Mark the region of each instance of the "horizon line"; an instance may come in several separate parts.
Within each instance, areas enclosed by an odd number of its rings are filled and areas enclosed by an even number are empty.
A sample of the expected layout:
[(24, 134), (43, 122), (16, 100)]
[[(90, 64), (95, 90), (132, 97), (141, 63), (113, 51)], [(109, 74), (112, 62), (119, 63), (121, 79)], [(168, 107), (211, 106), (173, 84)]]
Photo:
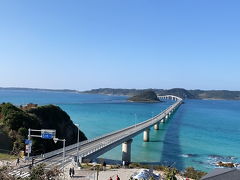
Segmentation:
[(118, 89), (135, 90), (145, 90), (149, 89), (156, 90), (164, 90), (179, 89), (183, 89), (189, 91), (193, 90), (210, 91), (240, 91), (240, 90), (235, 90), (219, 89), (189, 89), (177, 87), (173, 88), (138, 88), (140, 89), (136, 88), (114, 88), (106, 87), (94, 88), (86, 90), (79, 90), (75, 89), (61, 88), (57, 89), (53, 88), (44, 88), (28, 87), (19, 87), (10, 86), (6, 87), (0, 87), (0, 89), (20, 89), (33, 90), (37, 90), (54, 91), (69, 91), (82, 92), (94, 90), (101, 89)]

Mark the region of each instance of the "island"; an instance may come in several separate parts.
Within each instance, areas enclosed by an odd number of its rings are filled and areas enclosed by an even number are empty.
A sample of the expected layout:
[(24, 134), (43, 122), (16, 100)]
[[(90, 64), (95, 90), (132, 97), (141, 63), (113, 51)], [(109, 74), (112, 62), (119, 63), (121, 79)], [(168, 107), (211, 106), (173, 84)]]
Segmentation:
[(104, 88), (100, 88), (98, 89), (94, 89), (80, 92), (80, 93), (95, 94), (117, 95), (129, 96), (133, 96), (137, 95), (142, 92), (150, 90), (155, 92), (156, 94), (160, 96), (169, 95), (174, 95), (184, 99), (194, 99), (213, 100), (240, 100), (240, 91), (219, 90), (187, 90), (182, 88), (162, 89), (122, 89)]
[(213, 100), (240, 100), (240, 91), (218, 90), (202, 90), (198, 89), (192, 90), (187, 90), (182, 88), (162, 89), (127, 89), (117, 88), (119, 89), (111, 88), (101, 88), (84, 91), (75, 90), (67, 89), (45, 89), (29, 88), (7, 87), (0, 87), (0, 91), (4, 91), (5, 90), (9, 91), (14, 90), (14, 91), (18, 90), (23, 91), (38, 91), (55, 92), (59, 92), (89, 94), (98, 94), (111, 95), (130, 96), (134, 96), (145, 91), (151, 90), (155, 92), (156, 94), (160, 96), (169, 95), (174, 95), (184, 99), (192, 99)]
[(152, 102), (150, 103), (155, 102), (160, 102), (160, 101), (155, 92), (150, 90), (142, 92), (137, 95), (133, 96), (129, 98), (128, 97), (128, 101), (133, 102)]

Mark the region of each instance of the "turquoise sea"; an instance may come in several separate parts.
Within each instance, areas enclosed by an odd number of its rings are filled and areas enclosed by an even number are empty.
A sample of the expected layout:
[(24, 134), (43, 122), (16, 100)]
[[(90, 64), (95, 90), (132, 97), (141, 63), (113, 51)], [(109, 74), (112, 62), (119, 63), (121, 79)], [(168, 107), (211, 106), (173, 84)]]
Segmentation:
[[(240, 140), (240, 101), (210, 100), (185, 100), (185, 102), (170, 119), (167, 123), (161, 125), (158, 131), (151, 129), (150, 142), (142, 142), (142, 133), (134, 138), (132, 146), (132, 161), (137, 162), (150, 162), (158, 164), (172, 165), (180, 169), (190, 166), (192, 166), (200, 170), (208, 171), (215, 167), (213, 162), (224, 161), (240, 162), (239, 144)], [(62, 92), (41, 91), (27, 90), (12, 90), (0, 89), (0, 102), (10, 102), (16, 105), (31, 103), (36, 103), (41, 105), (48, 104), (55, 104), (59, 106), (68, 113), (73, 121), (80, 124), (80, 128), (86, 135), (89, 139), (110, 132), (126, 127), (145, 120), (159, 113), (168, 106), (174, 102), (168, 101), (161, 103), (130, 103), (126, 101), (127, 97), (121, 96), (96, 95)], [(101, 156), (105, 158), (119, 160), (121, 159), (121, 148), (120, 146)]]

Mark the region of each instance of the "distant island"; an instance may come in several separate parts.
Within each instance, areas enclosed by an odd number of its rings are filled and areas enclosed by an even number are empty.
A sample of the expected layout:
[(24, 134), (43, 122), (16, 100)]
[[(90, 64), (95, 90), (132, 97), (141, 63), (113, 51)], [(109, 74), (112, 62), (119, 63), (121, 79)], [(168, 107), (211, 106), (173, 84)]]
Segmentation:
[(167, 89), (120, 89), (104, 88), (100, 88), (98, 89), (94, 89), (87, 91), (83, 91), (80, 93), (97, 94), (116, 95), (133, 96), (137, 95), (142, 92), (149, 90), (150, 90), (154, 91), (157, 95), (161, 96), (166, 95), (173, 95), (186, 99), (200, 99), (219, 100), (240, 100), (240, 91), (217, 90), (188, 90), (181, 88), (176, 88), (165, 90)]
[(164, 89), (127, 89), (101, 88), (84, 91), (82, 91), (67, 89), (48, 89), (28, 88), (8, 87), (6, 88), (0, 87), (0, 91), (3, 90), (15, 90), (36, 91), (44, 91), (61, 92), (80, 93), (95, 94), (116, 95), (131, 96), (138, 95), (138, 94), (147, 90), (151, 90), (155, 92), (158, 95), (173, 95), (186, 99), (200, 99), (221, 100), (240, 100), (240, 91), (219, 90), (187, 90), (182, 88)]
[(60, 92), (68, 92), (77, 93), (80, 91), (68, 89), (46, 89), (36, 88), (32, 88), (16, 87), (0, 87), (0, 90), (15, 90), (30, 91), (45, 91)]
[(150, 102), (148, 103), (153, 102), (160, 102), (160, 101), (155, 92), (151, 90), (149, 90), (147, 91), (141, 92), (137, 95), (131, 96), (133, 97), (128, 98), (128, 101), (133, 102)]

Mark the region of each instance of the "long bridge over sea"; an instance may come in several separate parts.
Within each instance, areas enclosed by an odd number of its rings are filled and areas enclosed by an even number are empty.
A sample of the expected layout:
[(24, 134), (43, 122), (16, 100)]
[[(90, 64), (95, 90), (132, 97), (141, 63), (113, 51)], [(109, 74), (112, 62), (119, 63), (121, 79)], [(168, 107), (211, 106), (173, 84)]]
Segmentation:
[[(161, 100), (169, 99), (176, 101), (163, 111), (157, 115), (151, 118), (144, 121), (108, 134), (88, 140), (78, 143), (67, 146), (65, 149), (60, 149), (47, 153), (42, 156), (35, 157), (35, 164), (44, 163), (49, 167), (57, 166), (62, 167), (72, 161), (72, 158), (77, 156), (81, 163), (88, 160), (93, 160), (105, 153), (109, 151), (117, 146), (122, 145), (122, 160), (127, 164), (131, 162), (131, 145), (134, 137), (143, 132), (143, 141), (148, 142), (150, 139), (150, 130), (152, 127), (156, 130), (160, 129), (158, 124), (166, 122), (169, 118), (178, 108), (183, 102), (183, 99), (179, 97), (171, 95), (157, 96)], [(16, 177), (20, 170), (12, 171), (12, 175), (16, 175)], [(26, 172), (23, 177), (28, 175)], [(27, 168), (27, 164), (26, 166), (20, 168)], [(80, 147), (79, 151), (76, 147)]]

